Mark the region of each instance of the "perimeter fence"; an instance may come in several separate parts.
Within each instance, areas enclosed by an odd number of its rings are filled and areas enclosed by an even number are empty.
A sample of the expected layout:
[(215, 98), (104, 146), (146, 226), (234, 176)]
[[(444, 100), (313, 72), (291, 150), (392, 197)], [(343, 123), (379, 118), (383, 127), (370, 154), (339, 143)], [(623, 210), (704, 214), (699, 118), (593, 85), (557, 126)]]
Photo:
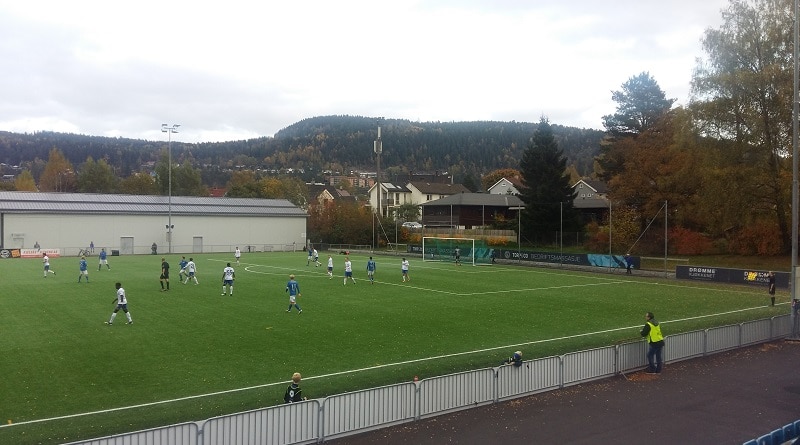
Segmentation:
[[(72, 443), (67, 445), (197, 445), (255, 445), (311, 444), (471, 408), (567, 387), (640, 370), (646, 366), (646, 343), (641, 340), (528, 361), (518, 367), (509, 365), (475, 370), (335, 395), (328, 397), (216, 417), (196, 422), (191, 422)], [(667, 336), (663, 359), (668, 364), (789, 337), (792, 331), (790, 314), (764, 319)]]

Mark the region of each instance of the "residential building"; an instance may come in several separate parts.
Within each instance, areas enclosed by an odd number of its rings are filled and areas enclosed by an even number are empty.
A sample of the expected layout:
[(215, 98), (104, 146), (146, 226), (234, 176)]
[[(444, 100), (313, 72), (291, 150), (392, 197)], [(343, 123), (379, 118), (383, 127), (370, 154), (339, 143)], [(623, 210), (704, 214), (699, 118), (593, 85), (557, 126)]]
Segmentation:
[(576, 191), (572, 206), (582, 214), (584, 224), (592, 221), (601, 222), (607, 217), (610, 203), (608, 196), (608, 188), (604, 182), (590, 179), (581, 179), (571, 187)]
[(470, 229), (476, 227), (484, 227), (497, 220), (509, 221), (517, 218), (518, 212), (525, 206), (518, 196), (482, 193), (470, 193), (466, 192), (455, 194), (422, 204), (422, 224), (427, 227), (448, 227)]
[(513, 195), (520, 196), (520, 191), (524, 186), (521, 179), (518, 177), (504, 177), (488, 188), (487, 192), (490, 194)]
[[(404, 186), (400, 186), (392, 183), (388, 183), (380, 182), (382, 192), (381, 199), (382, 214), (385, 216), (390, 216), (396, 208), (404, 204), (413, 204), (418, 205), (458, 193), (469, 193), (468, 189), (460, 184), (417, 182), (411, 182)], [(370, 188), (370, 204), (373, 208), (377, 208), (377, 187)]]

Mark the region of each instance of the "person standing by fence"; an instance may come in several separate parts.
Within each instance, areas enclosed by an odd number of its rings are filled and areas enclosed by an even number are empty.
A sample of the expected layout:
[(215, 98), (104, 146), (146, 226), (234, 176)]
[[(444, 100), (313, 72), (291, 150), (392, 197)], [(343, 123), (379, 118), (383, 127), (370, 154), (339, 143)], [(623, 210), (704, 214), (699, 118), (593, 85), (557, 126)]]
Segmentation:
[(299, 385), (301, 380), (301, 374), (296, 372), (292, 375), (292, 383), (288, 386), (284, 396), (285, 403), (293, 403), (302, 401), (307, 399), (302, 396), (302, 390)]
[(647, 373), (661, 373), (663, 365), (663, 348), (665, 344), (663, 335), (658, 321), (656, 321), (652, 312), (647, 312), (645, 316), (646, 322), (640, 333), (642, 337), (646, 338), (649, 344), (649, 348), (647, 353), (648, 365)]
[(775, 296), (776, 282), (775, 275), (773, 271), (769, 271), (768, 274), (768, 292), (770, 296), (771, 304), (769, 305), (774, 306), (775, 304)]

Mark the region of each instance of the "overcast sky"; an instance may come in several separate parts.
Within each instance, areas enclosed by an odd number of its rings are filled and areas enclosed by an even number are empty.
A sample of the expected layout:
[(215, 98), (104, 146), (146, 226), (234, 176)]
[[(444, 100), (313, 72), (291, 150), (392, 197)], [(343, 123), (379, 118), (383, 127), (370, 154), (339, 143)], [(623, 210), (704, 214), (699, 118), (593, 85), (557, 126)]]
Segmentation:
[(648, 70), (668, 96), (683, 105), (688, 101), (691, 77), (698, 57), (705, 57), (700, 41), (706, 28), (718, 28), (729, 0), (398, 0), (391, 2), (376, 0), (232, 0), (216, 2), (141, 0), (135, 2), (40, 0), (0, 0), (0, 130), (19, 132), (52, 131), (154, 140), (167, 139), (160, 129), (162, 123), (182, 125), (172, 139), (184, 142), (214, 142), (268, 136), (302, 119), (324, 115), (352, 115), (421, 121), (466, 121), (485, 120), (537, 122), (544, 114), (553, 124), (602, 129), (601, 117), (617, 109), (610, 95), (632, 76)]

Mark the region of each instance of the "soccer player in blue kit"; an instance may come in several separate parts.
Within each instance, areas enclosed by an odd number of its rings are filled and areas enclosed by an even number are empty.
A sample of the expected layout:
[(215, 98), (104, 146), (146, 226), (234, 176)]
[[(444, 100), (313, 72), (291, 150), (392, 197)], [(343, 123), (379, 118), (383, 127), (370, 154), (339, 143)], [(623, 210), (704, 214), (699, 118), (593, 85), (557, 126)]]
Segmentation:
[(371, 256), (370, 256), (366, 266), (367, 273), (369, 280), (371, 284), (374, 284), (374, 275), (376, 268), (376, 263)]
[(102, 248), (99, 254), (99, 258), (98, 271), (100, 271), (102, 265), (106, 265), (108, 270), (110, 270), (110, 266), (108, 263), (107, 257), (107, 253), (104, 248)]
[(89, 281), (88, 272), (88, 268), (86, 259), (82, 256), (79, 262), (79, 275), (78, 282), (80, 283), (82, 279), (85, 275), (86, 279), (87, 284)]
[(301, 296), (299, 284), (295, 279), (295, 274), (290, 274), (288, 283), (285, 291), (289, 293), (289, 304), (287, 312), (291, 312), (293, 306), (297, 308), (298, 314), (302, 313), (302, 310), (296, 301), (296, 298)]

